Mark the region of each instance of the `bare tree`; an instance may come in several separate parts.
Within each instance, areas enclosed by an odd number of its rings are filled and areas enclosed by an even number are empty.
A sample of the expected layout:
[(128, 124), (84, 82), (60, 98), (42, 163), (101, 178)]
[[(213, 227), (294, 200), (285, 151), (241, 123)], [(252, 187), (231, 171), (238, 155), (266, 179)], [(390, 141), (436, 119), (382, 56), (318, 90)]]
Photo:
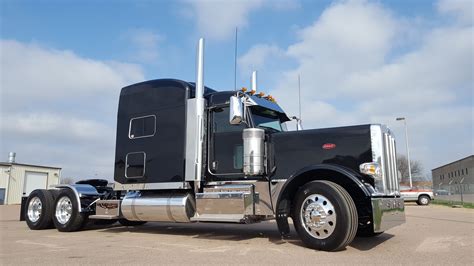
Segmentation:
[(74, 179), (70, 177), (61, 177), (60, 179), (60, 183), (63, 184), (72, 184), (74, 183)]
[[(408, 183), (409, 177), (407, 158), (406, 156), (402, 155), (397, 155), (397, 166), (398, 170), (401, 174), (401, 183)], [(418, 177), (422, 177), (422, 173), (423, 169), (421, 162), (416, 160), (410, 160), (411, 173), (412, 175), (413, 180), (417, 179)]]

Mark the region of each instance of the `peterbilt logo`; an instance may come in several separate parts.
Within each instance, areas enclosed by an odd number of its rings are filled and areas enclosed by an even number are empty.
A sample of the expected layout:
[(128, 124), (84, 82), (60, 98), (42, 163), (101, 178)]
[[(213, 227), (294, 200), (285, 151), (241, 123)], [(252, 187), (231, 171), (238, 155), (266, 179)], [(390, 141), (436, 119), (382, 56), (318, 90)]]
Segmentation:
[(98, 207), (105, 209), (114, 209), (118, 208), (118, 204), (116, 203), (100, 203), (99, 202)]
[(322, 148), (326, 150), (334, 149), (336, 146), (336, 144), (332, 143), (326, 143), (322, 145)]

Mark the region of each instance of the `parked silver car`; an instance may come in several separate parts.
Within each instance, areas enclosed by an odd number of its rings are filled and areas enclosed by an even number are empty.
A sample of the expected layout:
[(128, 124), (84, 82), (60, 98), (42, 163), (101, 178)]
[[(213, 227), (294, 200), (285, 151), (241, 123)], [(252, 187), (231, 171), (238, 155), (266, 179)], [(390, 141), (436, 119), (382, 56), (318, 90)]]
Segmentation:
[(434, 199), (434, 194), (432, 190), (430, 189), (423, 189), (415, 187), (409, 188), (411, 187), (406, 187), (402, 186), (401, 185), (400, 190), (401, 195), (405, 202), (415, 202), (419, 205), (429, 205), (430, 201)]

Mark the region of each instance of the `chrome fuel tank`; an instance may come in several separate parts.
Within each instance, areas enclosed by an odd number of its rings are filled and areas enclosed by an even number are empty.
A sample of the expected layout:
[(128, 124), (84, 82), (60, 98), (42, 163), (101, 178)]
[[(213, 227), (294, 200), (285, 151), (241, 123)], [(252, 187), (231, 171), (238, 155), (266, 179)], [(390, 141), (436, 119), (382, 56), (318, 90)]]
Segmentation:
[(193, 195), (189, 193), (183, 194), (147, 194), (143, 195), (139, 192), (129, 192), (122, 201), (121, 208), (122, 216), (128, 220), (135, 221), (151, 221), (174, 222), (190, 222), (190, 217), (194, 216), (195, 210), (195, 203)]

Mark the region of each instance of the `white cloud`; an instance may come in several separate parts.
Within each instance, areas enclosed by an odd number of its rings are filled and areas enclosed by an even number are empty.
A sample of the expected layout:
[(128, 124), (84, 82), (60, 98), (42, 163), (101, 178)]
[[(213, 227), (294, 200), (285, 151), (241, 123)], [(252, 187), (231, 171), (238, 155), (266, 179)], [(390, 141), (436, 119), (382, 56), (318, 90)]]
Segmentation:
[(242, 56), (238, 58), (238, 65), (241, 72), (249, 75), (254, 70), (264, 69), (264, 64), (268, 62), (269, 59), (275, 60), (279, 57), (284, 58), (286, 53), (277, 46), (278, 45), (257, 44), (250, 49), (247, 53)]
[(3, 97), (9, 101), (3, 101), (3, 109), (10, 110), (29, 108), (32, 102), (43, 101), (43, 105), (58, 103), (58, 99), (74, 100), (76, 98), (83, 100), (88, 97), (110, 95), (115, 95), (121, 86), (130, 82), (143, 79), (143, 72), (138, 66), (116, 62), (104, 62), (81, 57), (70, 51), (49, 49), (33, 44), (27, 44), (9, 40), (0, 41), (2, 77), (1, 83)]
[(440, 0), (437, 5), (438, 9), (440, 13), (445, 14), (453, 15), (459, 22), (472, 25), (473, 21), (474, 8), (474, 4), (472, 0)]
[(118, 96), (122, 87), (144, 79), (143, 71), (136, 65), (112, 61), (113, 62), (100, 61), (82, 57), (70, 51), (51, 49), (35, 44), (24, 43), (12, 40), (1, 40), (0, 45), (1, 87), (1, 111), (0, 115), (1, 149), (0, 160), (6, 159), (7, 151), (16, 151), (20, 162), (35, 164), (55, 165), (62, 167), (64, 176), (85, 177), (92, 177), (96, 174), (100, 177), (112, 178), (113, 169), (116, 114)]
[(2, 131), (7, 136), (15, 135), (38, 140), (42, 139), (46, 140), (63, 141), (69, 141), (80, 142), (84, 144), (96, 145), (102, 142), (104, 136), (113, 136), (116, 130), (109, 124), (103, 123), (87, 118), (74, 117), (68, 114), (48, 113), (39, 112), (39, 113), (32, 112), (30, 113), (15, 113), (2, 117), (3, 122)]
[(144, 63), (156, 62), (159, 58), (159, 43), (166, 39), (161, 35), (151, 30), (147, 29), (138, 28), (129, 30), (123, 34), (123, 37), (131, 43), (133, 48), (132, 57), (135, 60), (139, 62), (146, 62)]
[[(472, 26), (458, 23), (467, 14), (457, 11), (466, 9), (455, 7), (447, 8), (445, 3), (441, 1), (440, 10), (455, 10), (454, 24), (449, 22), (431, 28), (419, 27), (419, 22), (395, 16), (390, 10), (380, 4), (364, 1), (344, 1), (331, 5), (310, 25), (298, 31), (298, 41), (285, 48), (262, 44), (256, 45), (241, 57), (241, 61), (263, 67), (262, 71), (274, 63), (274, 56), (270, 56), (275, 50), (281, 55), (279, 61), (286, 56), (287, 62), (296, 61), (296, 66), (289, 67), (262, 85), (275, 88), (270, 92), (285, 109), (292, 115), (298, 111), (296, 97), (288, 97), (289, 94), (297, 95), (297, 75), (301, 75), (304, 128), (335, 126), (378, 122), (387, 124), (396, 131), (400, 145), (404, 143), (403, 125), (394, 121), (395, 116), (406, 116), (409, 122), (411, 137), (410, 142), (413, 158), (423, 161), (427, 171), (436, 166), (459, 158), (472, 152), (473, 116), (473, 94), (474, 86)], [(451, 140), (456, 140), (456, 145), (451, 144)]]
[(244, 0), (236, 1), (238, 0), (225, 1), (203, 0), (201, 1), (189, 1), (193, 9), (199, 33), (202, 34), (208, 38), (222, 40), (232, 36), (234, 36), (235, 28), (245, 28), (248, 24), (248, 17), (251, 12), (261, 7), (264, 1), (262, 0)]

